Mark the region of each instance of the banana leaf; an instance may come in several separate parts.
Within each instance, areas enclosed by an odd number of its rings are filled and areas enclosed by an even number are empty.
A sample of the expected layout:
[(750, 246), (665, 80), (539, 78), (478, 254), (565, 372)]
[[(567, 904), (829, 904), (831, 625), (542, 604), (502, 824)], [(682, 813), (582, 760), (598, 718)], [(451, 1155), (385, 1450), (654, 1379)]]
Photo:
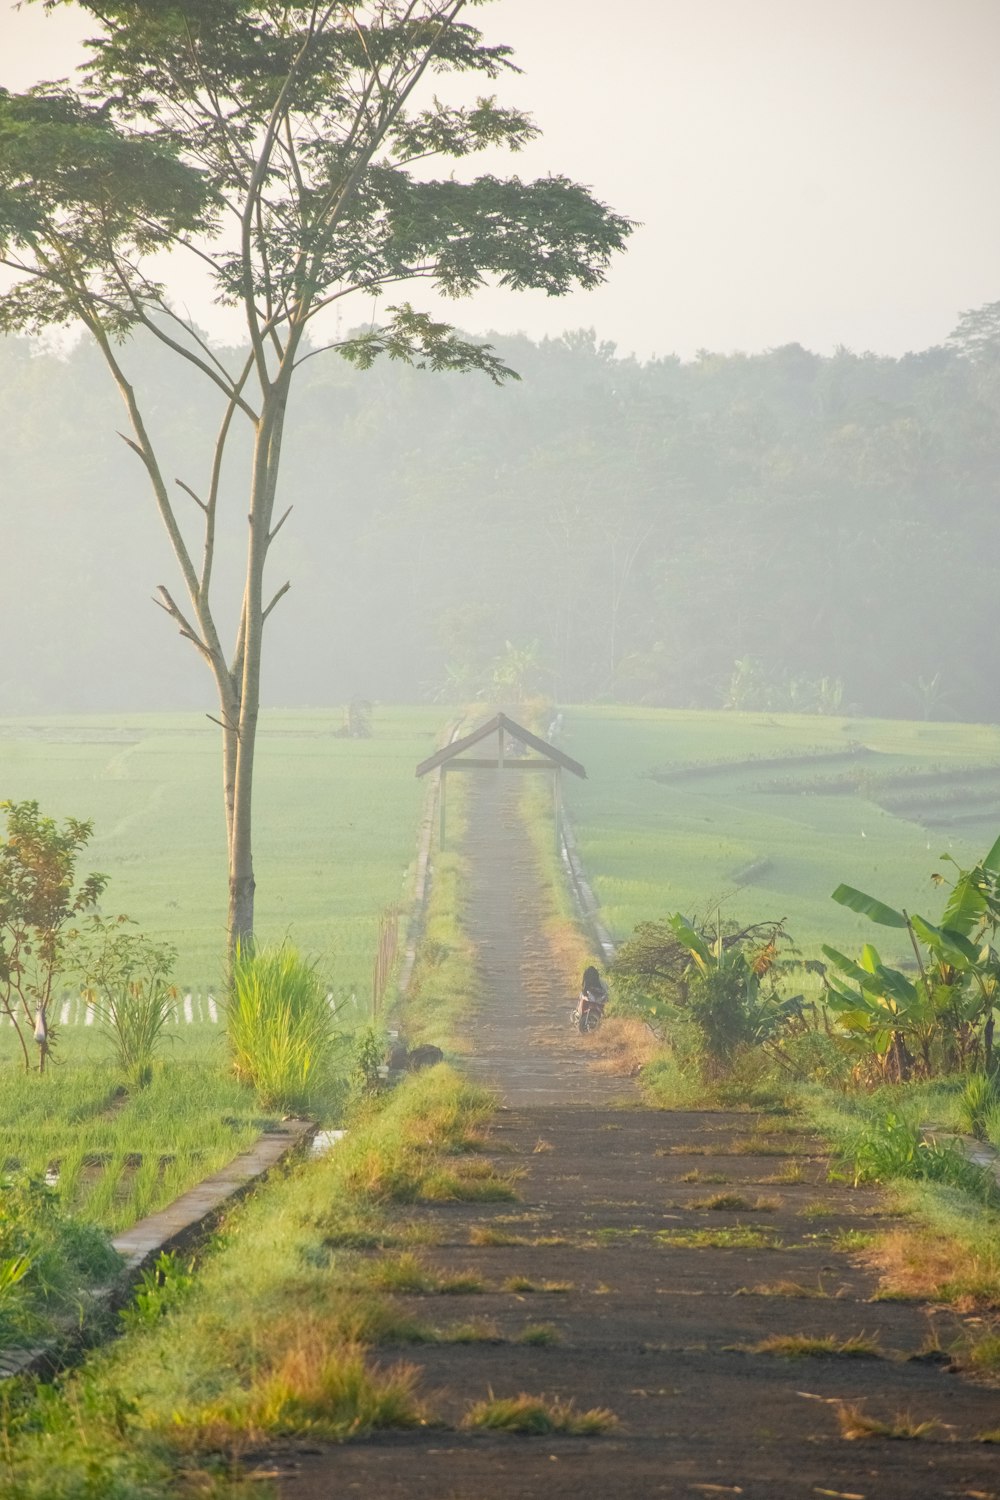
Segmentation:
[(712, 965), (712, 954), (708, 945), (701, 936), (680, 913), (674, 913), (668, 920), (668, 924), (680, 943), (690, 952), (703, 970), (707, 970)]
[(953, 967), (963, 970), (979, 961), (979, 948), (960, 932), (946, 927), (937, 927), (916, 914), (910, 919), (914, 930), (935, 956), (941, 958)]
[(985, 897), (977, 882), (977, 877), (983, 877), (979, 867), (970, 871), (963, 872), (953, 888), (944, 909), (942, 925), (950, 931), (968, 935), (981, 919), (986, 909)]
[(845, 906), (867, 917), (877, 924), (895, 928), (907, 928), (906, 916), (878, 900), (845, 884), (840, 884), (832, 894), (832, 899)]

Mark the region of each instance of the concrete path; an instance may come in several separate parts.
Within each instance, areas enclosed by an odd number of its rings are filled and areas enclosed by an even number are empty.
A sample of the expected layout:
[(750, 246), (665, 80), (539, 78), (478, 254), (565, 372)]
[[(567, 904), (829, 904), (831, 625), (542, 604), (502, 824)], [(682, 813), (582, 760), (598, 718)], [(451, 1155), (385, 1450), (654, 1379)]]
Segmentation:
[[(530, 843), (516, 816), (514, 774), (477, 780), (470, 814), (468, 924), (480, 955), (486, 1000), (471, 1029), (474, 1074), (497, 1085), (506, 1101), (495, 1120), (490, 1145), (498, 1170), (520, 1170), (517, 1203), (428, 1205), (408, 1212), (428, 1264), (442, 1272), (472, 1272), (482, 1288), (470, 1294), (401, 1298), (402, 1305), (447, 1337), (458, 1325), (480, 1330), (465, 1342), (378, 1349), (373, 1359), (417, 1364), (421, 1390), (438, 1427), (307, 1453), (300, 1449), (277, 1460), (281, 1500), (319, 1500), (358, 1494), (385, 1500), (606, 1500), (610, 1497), (742, 1496), (758, 1500), (1000, 1500), (1000, 1449), (977, 1440), (1000, 1427), (998, 1391), (951, 1371), (945, 1351), (957, 1336), (957, 1315), (917, 1303), (876, 1300), (879, 1280), (864, 1258), (871, 1235), (894, 1227), (881, 1194), (830, 1181), (821, 1143), (777, 1121), (744, 1113), (660, 1111), (616, 1106), (627, 1086), (587, 1071), (591, 1053), (567, 1022), (573, 1000), (557, 974), (537, 918), (541, 900)], [(461, 1429), (474, 1401), (524, 1392), (614, 1413), (614, 1429), (593, 1437), (486, 1435)], [(851, 1437), (870, 1419), (921, 1437)], [(776, 1335), (799, 1340), (800, 1358), (766, 1350), (761, 1342)]]

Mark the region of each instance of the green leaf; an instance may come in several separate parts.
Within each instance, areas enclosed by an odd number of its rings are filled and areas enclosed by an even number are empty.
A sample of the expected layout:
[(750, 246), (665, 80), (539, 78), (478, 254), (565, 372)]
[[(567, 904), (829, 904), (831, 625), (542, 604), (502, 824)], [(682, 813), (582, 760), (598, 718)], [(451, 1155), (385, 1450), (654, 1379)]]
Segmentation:
[(680, 913), (675, 913), (668, 920), (668, 924), (680, 943), (690, 951), (692, 955), (706, 968), (712, 965), (712, 955), (710, 949), (701, 936), (687, 921)]
[(860, 961), (862, 967), (869, 973), (874, 975), (880, 967), (882, 961), (877, 949), (871, 944), (864, 944)]
[(877, 924), (895, 928), (906, 928), (907, 922), (904, 915), (873, 897), (841, 883), (832, 894), (833, 900), (863, 915)]
[(941, 924), (950, 931), (968, 935), (980, 920), (986, 909), (985, 898), (976, 881), (979, 870), (961, 872), (945, 907)]
[(913, 915), (910, 920), (914, 931), (935, 955), (956, 968), (965, 969), (968, 965), (977, 963), (979, 958), (979, 949), (963, 933), (945, 927), (939, 928), (917, 915)]

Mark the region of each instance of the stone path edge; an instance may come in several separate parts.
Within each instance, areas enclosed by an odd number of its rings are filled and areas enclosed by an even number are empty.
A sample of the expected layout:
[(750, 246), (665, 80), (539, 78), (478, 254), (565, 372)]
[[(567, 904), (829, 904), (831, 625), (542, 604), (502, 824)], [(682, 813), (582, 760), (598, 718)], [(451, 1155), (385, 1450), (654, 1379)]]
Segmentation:
[(111, 1241), (124, 1262), (116, 1281), (92, 1296), (89, 1311), (74, 1328), (72, 1340), (0, 1354), (0, 1381), (30, 1374), (54, 1374), (72, 1358), (72, 1350), (83, 1348), (88, 1327), (97, 1316), (122, 1305), (147, 1268), (154, 1264), (160, 1254), (175, 1251), (197, 1240), (226, 1207), (237, 1201), (286, 1157), (300, 1149), (317, 1128), (314, 1120), (288, 1119), (275, 1129), (262, 1133), (252, 1147), (233, 1158), (225, 1167), (193, 1187), (158, 1212), (143, 1219)]

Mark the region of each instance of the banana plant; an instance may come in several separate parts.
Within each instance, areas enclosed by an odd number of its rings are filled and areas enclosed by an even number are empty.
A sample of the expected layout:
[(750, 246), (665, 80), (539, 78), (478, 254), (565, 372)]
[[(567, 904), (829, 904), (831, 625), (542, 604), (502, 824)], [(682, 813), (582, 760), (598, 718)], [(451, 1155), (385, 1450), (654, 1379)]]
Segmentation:
[(718, 1064), (728, 1062), (741, 1046), (765, 1044), (786, 1026), (802, 1018), (803, 996), (782, 997), (776, 983), (788, 962), (781, 957), (780, 944), (789, 941), (781, 923), (758, 924), (738, 932), (725, 933), (719, 922), (713, 935), (677, 912), (667, 919), (667, 924), (688, 957), (688, 981), (685, 987), (686, 1009), (702, 1035), (707, 1052)]
[(916, 1048), (924, 1074), (932, 1073), (936, 1045), (941, 1042), (946, 1066), (962, 1068), (979, 1057), (987, 1071), (992, 1065), (994, 1010), (1000, 977), (1000, 965), (992, 940), (1000, 923), (1000, 838), (981, 862), (968, 871), (959, 869), (940, 926), (919, 915), (892, 908), (880, 900), (843, 883), (833, 892), (833, 899), (879, 925), (907, 931), (919, 973), (915, 980), (883, 963), (874, 945), (866, 944), (858, 963), (826, 944), (822, 949), (836, 975), (825, 974), (827, 1005), (848, 1037), (860, 1042), (879, 1057), (885, 1076), (908, 1077), (914, 1061), (910, 1048)]

